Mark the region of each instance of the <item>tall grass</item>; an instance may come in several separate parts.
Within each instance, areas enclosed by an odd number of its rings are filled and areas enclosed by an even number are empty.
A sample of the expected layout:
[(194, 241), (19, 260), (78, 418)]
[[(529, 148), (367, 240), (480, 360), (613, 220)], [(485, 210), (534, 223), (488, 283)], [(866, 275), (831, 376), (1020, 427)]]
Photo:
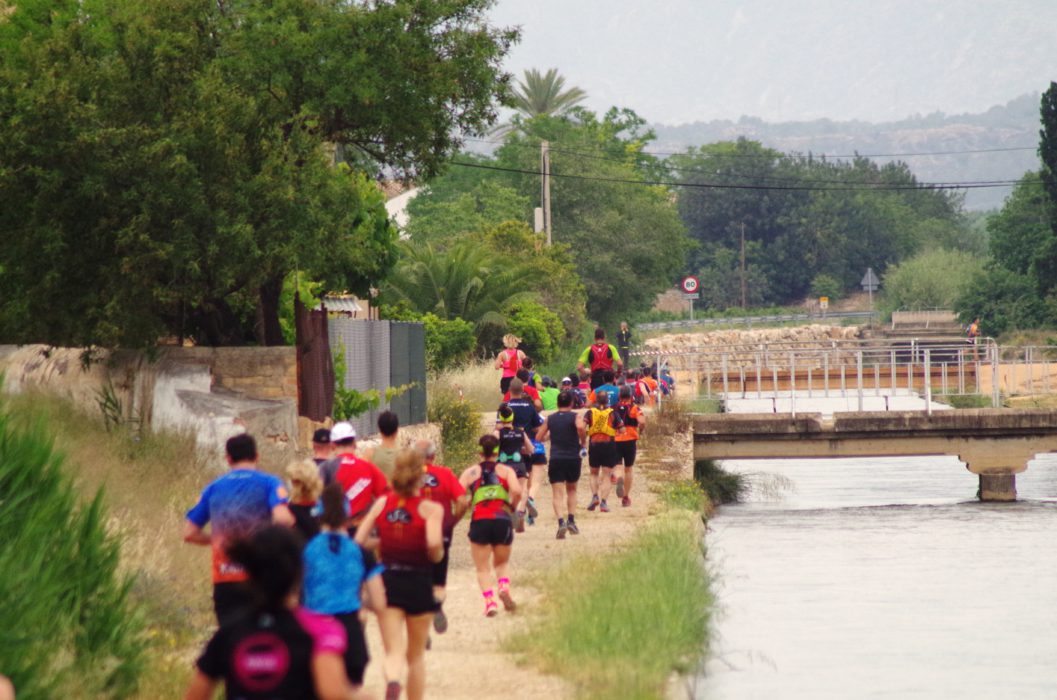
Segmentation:
[(441, 456), (444, 463), (458, 474), (468, 465), (477, 461), (478, 441), (482, 432), (481, 412), (471, 402), (459, 397), (452, 389), (438, 389), (428, 394), (428, 420), (441, 426)]
[(12, 678), (22, 699), (66, 697), (129, 697), (135, 690), (144, 665), (145, 641), (142, 618), (131, 598), (132, 579), (119, 572), (120, 540), (108, 532), (107, 513), (100, 490), (86, 503), (79, 503), (75, 488), (63, 469), (63, 457), (57, 453), (42, 421), (13, 421), (8, 405), (0, 406), (0, 560), (0, 669)]
[(495, 411), (502, 398), (499, 388), (501, 372), (495, 369), (492, 361), (477, 361), (444, 371), (431, 376), (428, 384), (427, 393), (431, 395), (437, 392), (450, 391), (473, 406), (479, 412)]
[(581, 698), (663, 698), (669, 674), (694, 669), (706, 651), (709, 615), (713, 603), (700, 545), (701, 532), (687, 511), (675, 511), (645, 527), (625, 548), (602, 555), (585, 557), (551, 575), (544, 588), (554, 593), (546, 600), (532, 634), (521, 635), (509, 642), (512, 648), (540, 662), (544, 668), (573, 681)]

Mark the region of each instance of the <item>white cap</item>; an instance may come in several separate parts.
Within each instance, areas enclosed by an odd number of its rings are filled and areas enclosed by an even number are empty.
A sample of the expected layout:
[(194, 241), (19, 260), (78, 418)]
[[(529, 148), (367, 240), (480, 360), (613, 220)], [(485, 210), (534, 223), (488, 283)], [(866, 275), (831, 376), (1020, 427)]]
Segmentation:
[(348, 422), (342, 421), (333, 425), (330, 432), (330, 439), (333, 444), (341, 441), (356, 438), (356, 432), (354, 427)]

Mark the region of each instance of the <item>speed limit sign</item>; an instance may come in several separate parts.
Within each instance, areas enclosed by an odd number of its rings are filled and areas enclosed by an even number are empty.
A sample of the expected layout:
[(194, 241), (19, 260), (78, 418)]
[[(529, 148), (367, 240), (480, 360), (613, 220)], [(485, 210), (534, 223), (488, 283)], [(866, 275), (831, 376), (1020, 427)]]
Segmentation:
[(697, 292), (699, 287), (699, 279), (695, 276), (689, 275), (684, 277), (681, 283), (682, 291), (688, 294), (692, 294)]

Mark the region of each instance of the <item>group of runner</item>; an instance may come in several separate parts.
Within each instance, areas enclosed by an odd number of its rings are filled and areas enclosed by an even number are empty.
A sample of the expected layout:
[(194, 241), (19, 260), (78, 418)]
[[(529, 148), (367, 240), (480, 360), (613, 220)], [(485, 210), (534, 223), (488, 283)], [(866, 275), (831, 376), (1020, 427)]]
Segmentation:
[(213, 610), (219, 627), (200, 656), (186, 698), (207, 700), (222, 681), (230, 698), (360, 698), (369, 655), (364, 632), (365, 610), (376, 614), (383, 643), (386, 698), (423, 698), (430, 629), (441, 635), (449, 628), (443, 606), (454, 525), (468, 512), (470, 549), (487, 617), (516, 609), (508, 568), (515, 534), (540, 518), (536, 502), (545, 472), (551, 485), (558, 540), (577, 533), (577, 488), (584, 458), (588, 458), (592, 496), (588, 509), (609, 512), (608, 497), (614, 484), (623, 506), (630, 506), (637, 439), (646, 420), (640, 407), (660, 385), (646, 382), (649, 372), (624, 374), (620, 350), (607, 344), (600, 329), (573, 376), (563, 378), (559, 387), (548, 377), (536, 378), (530, 358), (517, 348), (519, 340), (509, 335), (495, 365), (502, 370), (503, 402), (498, 409), (495, 432), (479, 438), (479, 461), (458, 476), (435, 462), (436, 446), (426, 439), (401, 449), (397, 415), (387, 411), (378, 416), (381, 444), (358, 455), (355, 428), (345, 421), (314, 433), (312, 460), (295, 461), (286, 468), (287, 482), (259, 470), (256, 443), (249, 434), (235, 435), (225, 445), (229, 471), (205, 487), (198, 502), (187, 512), (184, 541), (212, 548)]
[(510, 552), (512, 503), (521, 497), (519, 483), (507, 466), (497, 463), (498, 440), (490, 434), (480, 438), (481, 462), (458, 476), (435, 462), (436, 445), (420, 439), (412, 448), (399, 448), (397, 415), (386, 411), (377, 420), (382, 444), (357, 455), (355, 428), (345, 421), (314, 433), (313, 460), (294, 461), (285, 469), (288, 482), (259, 470), (255, 439), (245, 433), (228, 439), (225, 449), (230, 470), (204, 488), (199, 501), (188, 511), (183, 538), (188, 542), (212, 547), (214, 610), (219, 628), (202, 652), (186, 696), (189, 700), (211, 699), (217, 684), (224, 682), (229, 698), (359, 698), (369, 656), (364, 631), (365, 609), (377, 615), (383, 644), (387, 699), (399, 698), (406, 686), (407, 698), (423, 698), (425, 686), (425, 656), (431, 627), (440, 635), (449, 627), (443, 608), (452, 533), (462, 514), (471, 509), (470, 546), (489, 617), (497, 613), (496, 595), (507, 610), (515, 609), (507, 568)]

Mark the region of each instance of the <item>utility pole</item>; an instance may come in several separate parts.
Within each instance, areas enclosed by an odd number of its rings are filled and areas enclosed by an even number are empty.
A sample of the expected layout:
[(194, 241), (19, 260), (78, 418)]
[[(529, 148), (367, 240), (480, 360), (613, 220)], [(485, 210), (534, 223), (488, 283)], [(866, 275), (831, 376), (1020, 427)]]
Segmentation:
[(541, 141), (541, 199), (543, 211), (544, 224), (547, 246), (552, 245), (552, 226), (550, 196), (550, 172), (549, 141)]
[(747, 309), (747, 291), (746, 268), (745, 228), (745, 224), (743, 222), (741, 225), (740, 250), (740, 272), (741, 294), (741, 305), (743, 309)]

